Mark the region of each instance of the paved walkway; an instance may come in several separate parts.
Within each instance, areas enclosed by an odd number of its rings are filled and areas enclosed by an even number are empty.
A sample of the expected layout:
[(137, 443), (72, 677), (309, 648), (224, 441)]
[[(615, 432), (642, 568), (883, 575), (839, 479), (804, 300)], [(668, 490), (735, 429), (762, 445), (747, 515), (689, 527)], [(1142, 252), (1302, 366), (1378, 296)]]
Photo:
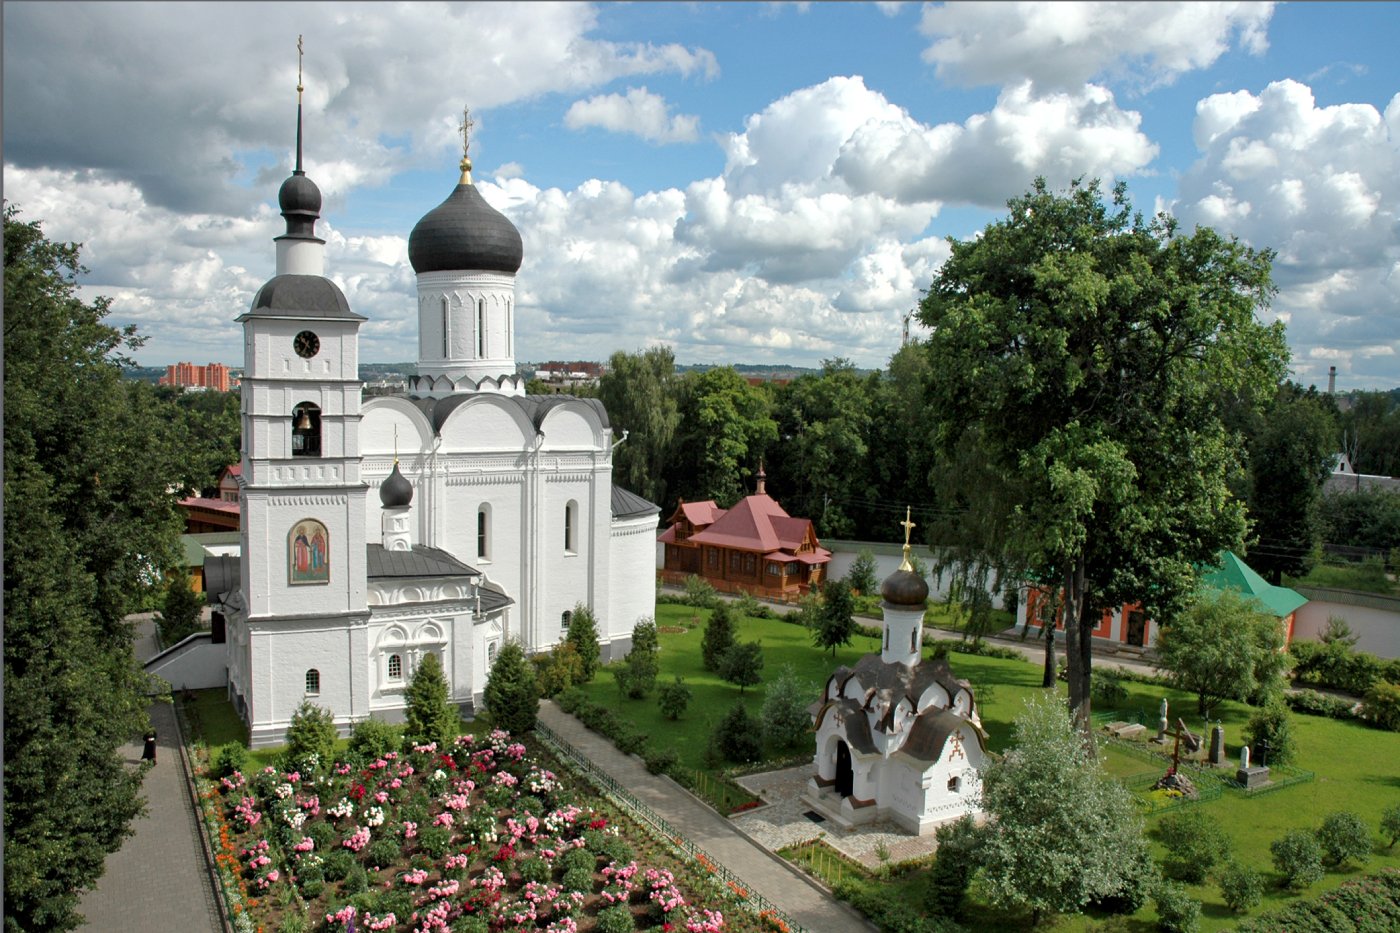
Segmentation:
[(812, 933), (863, 933), (876, 929), (851, 908), (833, 897), (810, 878), (742, 833), (737, 827), (671, 779), (649, 774), (639, 759), (622, 753), (607, 739), (586, 728), (578, 719), (561, 711), (551, 700), (540, 703), (539, 719), (605, 773), (624, 786), (700, 848)]
[[(132, 822), (134, 834), (126, 839), (121, 849), (108, 856), (96, 888), (83, 895), (78, 910), (86, 919), (85, 930), (150, 933), (220, 933), (223, 928), (211, 885), (195, 811), (180, 751), (174, 709), (169, 702), (154, 702), (148, 711), (157, 736), (157, 764), (146, 773), (142, 790), (148, 802), (148, 813)], [(148, 615), (138, 620), (135, 656), (143, 660), (155, 654), (154, 627)], [(141, 768), (142, 737), (137, 736), (119, 751), (129, 767)]]

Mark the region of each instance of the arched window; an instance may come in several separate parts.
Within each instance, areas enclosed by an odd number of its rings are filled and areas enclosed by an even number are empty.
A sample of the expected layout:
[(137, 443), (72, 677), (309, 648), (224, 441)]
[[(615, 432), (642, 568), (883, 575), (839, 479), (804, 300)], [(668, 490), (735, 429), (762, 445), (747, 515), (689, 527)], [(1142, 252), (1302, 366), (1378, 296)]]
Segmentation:
[(296, 404), (292, 411), (292, 456), (317, 457), (321, 456), (321, 410), (313, 402), (306, 401)]
[(305, 691), (308, 696), (315, 696), (320, 694), (320, 678), (319, 671), (315, 668), (306, 670), (305, 679)]
[(505, 322), (506, 356), (511, 356), (513, 352), (512, 343), (511, 311), (512, 313), (511, 300), (507, 298), (505, 310)]
[(916, 650), (917, 628), (914, 629), (911, 629), (910, 638), (910, 651)]
[(488, 658), (488, 667), (493, 665), (497, 655), (498, 644), (494, 641), (488, 644), (487, 660)]
[(388, 657), (387, 666), (387, 674), (389, 679), (396, 680), (401, 679), (403, 675), (403, 671), (402, 656), (398, 654), (392, 654)]
[(485, 345), (484, 332), (485, 320), (484, 299), (478, 299), (476, 324), (477, 344), (477, 357), (482, 359), (485, 355)]
[(572, 610), (564, 610), (561, 615), (561, 631), (567, 630), (572, 620)]
[(959, 793), (961, 789), (961, 778), (958, 776), (953, 776), (948, 780), (947, 787), (948, 791), (955, 793)]
[(445, 296), (442, 297), (442, 321), (443, 343), (443, 358), (446, 359), (450, 357), (450, 310), (449, 299)]
[(479, 508), (477, 515), (477, 560), (489, 560), (489, 523), (488, 508), (484, 505)]
[(571, 500), (566, 504), (564, 518), (564, 548), (566, 552), (572, 553), (576, 552), (577, 501)]

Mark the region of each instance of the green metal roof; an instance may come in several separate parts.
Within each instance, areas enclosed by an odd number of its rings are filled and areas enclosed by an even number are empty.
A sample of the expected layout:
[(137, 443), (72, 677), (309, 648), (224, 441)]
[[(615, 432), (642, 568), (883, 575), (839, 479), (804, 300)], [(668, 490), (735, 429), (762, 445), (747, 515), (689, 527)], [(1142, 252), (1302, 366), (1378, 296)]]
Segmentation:
[(1279, 618), (1285, 618), (1309, 600), (1291, 588), (1271, 585), (1254, 571), (1240, 558), (1232, 552), (1227, 551), (1222, 554), (1221, 566), (1202, 576), (1203, 585), (1217, 590), (1232, 589), (1242, 594), (1246, 599), (1252, 598), (1268, 611)]
[(231, 531), (190, 534), (182, 534), (180, 538), (186, 567), (201, 567), (207, 554), (205, 546), (219, 546), (236, 545), (241, 543), (240, 531)]

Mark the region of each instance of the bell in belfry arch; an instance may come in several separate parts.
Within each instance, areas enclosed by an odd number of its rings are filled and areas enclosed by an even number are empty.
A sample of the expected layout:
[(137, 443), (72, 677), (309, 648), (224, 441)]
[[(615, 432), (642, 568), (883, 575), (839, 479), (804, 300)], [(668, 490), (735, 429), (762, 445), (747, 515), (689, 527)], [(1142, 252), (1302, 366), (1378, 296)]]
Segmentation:
[(300, 417), (296, 426), (298, 430), (310, 430), (312, 426), (307, 408), (300, 408)]

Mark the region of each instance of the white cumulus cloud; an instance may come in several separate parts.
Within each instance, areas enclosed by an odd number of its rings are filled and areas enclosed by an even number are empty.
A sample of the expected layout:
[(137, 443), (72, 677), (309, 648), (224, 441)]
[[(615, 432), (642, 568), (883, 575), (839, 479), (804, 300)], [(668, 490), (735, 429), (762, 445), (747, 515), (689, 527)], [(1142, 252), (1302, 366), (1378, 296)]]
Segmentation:
[(565, 114), (564, 124), (571, 129), (597, 127), (613, 132), (630, 133), (652, 142), (661, 143), (693, 142), (699, 138), (699, 118), (692, 115), (671, 115), (665, 98), (650, 92), (644, 87), (627, 89), (626, 94), (605, 94), (574, 102)]

